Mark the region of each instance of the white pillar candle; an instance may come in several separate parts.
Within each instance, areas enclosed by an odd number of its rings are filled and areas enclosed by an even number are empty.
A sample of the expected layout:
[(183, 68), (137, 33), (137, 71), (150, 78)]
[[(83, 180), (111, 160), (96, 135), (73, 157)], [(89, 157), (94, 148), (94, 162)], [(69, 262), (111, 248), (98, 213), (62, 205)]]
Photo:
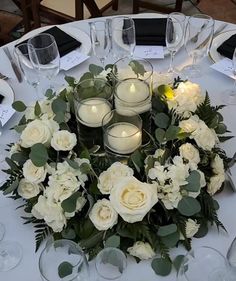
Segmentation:
[(107, 128), (107, 145), (109, 149), (117, 153), (123, 154), (127, 154), (131, 153), (137, 149), (141, 144), (142, 140), (142, 134), (138, 127), (130, 123), (124, 122), (120, 122), (114, 124), (110, 127)]
[(101, 98), (88, 98), (90, 99), (83, 100), (79, 106), (77, 115), (79, 119), (79, 122), (89, 127), (101, 127), (102, 125), (102, 120), (105, 115), (110, 112), (111, 112), (111, 107), (110, 103), (106, 100)]
[(150, 91), (148, 86), (145, 82), (138, 79), (128, 79), (123, 81), (118, 84), (116, 90), (115, 103), (115, 107), (118, 109), (127, 109), (133, 107), (136, 113), (142, 113), (150, 110), (151, 106), (151, 104)]

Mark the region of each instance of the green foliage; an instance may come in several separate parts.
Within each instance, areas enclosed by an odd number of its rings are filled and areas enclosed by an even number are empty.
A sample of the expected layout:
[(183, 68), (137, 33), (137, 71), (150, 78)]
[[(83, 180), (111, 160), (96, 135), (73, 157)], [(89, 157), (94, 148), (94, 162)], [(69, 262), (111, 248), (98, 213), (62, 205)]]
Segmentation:
[(170, 274), (172, 268), (172, 264), (169, 258), (163, 257), (165, 258), (157, 258), (153, 259), (151, 264), (152, 268), (156, 274), (163, 276), (166, 276)]
[(188, 196), (184, 196), (179, 202), (177, 208), (180, 213), (185, 216), (191, 216), (196, 214), (200, 212), (201, 210), (201, 206), (199, 202), (194, 198)]
[(192, 192), (198, 192), (200, 188), (200, 176), (199, 172), (195, 171), (192, 171), (189, 176), (188, 176), (186, 180), (187, 180), (188, 184), (183, 187), (186, 190)]
[(24, 112), (26, 109), (27, 108), (25, 104), (21, 101), (15, 101), (12, 105), (13, 109), (14, 109), (19, 112)]
[(63, 201), (62, 200), (61, 206), (65, 212), (71, 213), (75, 211), (76, 210), (76, 206), (77, 200), (81, 194), (81, 193), (77, 191), (77, 192), (74, 193), (68, 198)]
[(58, 267), (58, 274), (60, 278), (63, 278), (72, 274), (73, 270), (73, 265), (71, 263), (67, 262), (62, 262)]
[(133, 60), (129, 62), (129, 65), (133, 71), (137, 76), (138, 77), (140, 76), (138, 75), (144, 76), (144, 75), (146, 71), (144, 67), (144, 65), (139, 62), (135, 60)]
[(103, 67), (95, 65), (96, 64), (90, 64), (89, 67), (89, 71), (95, 76), (97, 76), (104, 70)]
[(119, 248), (120, 246), (120, 237), (116, 235), (113, 235), (111, 236), (107, 239), (105, 243), (105, 247), (110, 247)]
[(165, 236), (175, 233), (177, 230), (177, 226), (175, 224), (171, 224), (169, 225), (161, 226), (159, 229), (157, 234), (160, 236), (164, 237)]
[(39, 143), (37, 144), (36, 144), (31, 147), (31, 151), (29, 155), (29, 157), (35, 166), (40, 167), (44, 166), (47, 162), (48, 158), (48, 153), (46, 148), (43, 144)]
[(41, 113), (41, 109), (40, 105), (38, 101), (36, 101), (34, 109), (34, 112), (35, 116), (39, 117)]

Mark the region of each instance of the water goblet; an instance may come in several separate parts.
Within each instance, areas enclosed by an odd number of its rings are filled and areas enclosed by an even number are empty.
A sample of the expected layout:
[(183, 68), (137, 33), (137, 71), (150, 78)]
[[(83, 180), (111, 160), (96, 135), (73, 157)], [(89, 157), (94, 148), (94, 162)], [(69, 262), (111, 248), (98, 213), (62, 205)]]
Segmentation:
[(214, 30), (214, 20), (210, 16), (202, 14), (195, 14), (197, 15), (190, 16), (187, 23), (185, 31), (185, 48), (188, 54), (192, 59), (193, 63), (184, 67), (182, 71), (184, 75), (188, 78), (196, 78), (201, 76), (201, 69), (197, 64), (197, 60), (199, 60), (208, 54), (211, 44), (213, 36)]
[[(42, 33), (33, 37), (28, 41), (30, 50), (34, 48), (34, 52), (32, 51), (29, 52), (30, 58), (32, 63), (35, 68), (38, 68), (39, 71), (41, 76), (48, 79), (51, 82), (56, 77), (59, 72), (60, 68), (60, 57), (57, 45), (55, 39), (52, 35), (46, 33)], [(53, 88), (53, 85), (50, 85), (51, 88)]]
[(94, 55), (99, 59), (102, 64), (103, 68), (104, 67), (105, 61), (110, 51), (110, 42), (108, 30), (108, 26), (106, 21), (96, 21), (91, 23), (90, 24), (90, 34), (92, 45)]
[(127, 262), (125, 254), (120, 250), (116, 248), (110, 247), (108, 247), (99, 252), (99, 253), (96, 258), (95, 263), (96, 271), (98, 275), (98, 280), (102, 281), (107, 280), (119, 280), (125, 271), (125, 270), (127, 266)]
[(60, 280), (69, 281), (88, 281), (89, 279), (88, 263), (86, 258), (81, 248), (74, 242), (70, 240), (63, 239), (61, 240), (51, 241), (51, 243), (48, 243), (45, 248), (42, 252), (39, 259), (39, 270), (43, 281), (62, 281)]

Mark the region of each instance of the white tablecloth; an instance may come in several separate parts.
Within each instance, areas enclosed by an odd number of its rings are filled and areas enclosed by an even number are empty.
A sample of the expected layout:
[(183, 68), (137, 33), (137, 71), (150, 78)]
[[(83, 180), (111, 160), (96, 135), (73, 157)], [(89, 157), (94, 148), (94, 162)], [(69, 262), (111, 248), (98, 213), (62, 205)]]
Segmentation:
[[(32, 225), (23, 225), (24, 220), (21, 218), (24, 214), (22, 209), (15, 209), (22, 202), (7, 199), (0, 193), (0, 222), (4, 223), (6, 228), (4, 240), (12, 240), (17, 241), (22, 245), (23, 251), (23, 257), (21, 263), (15, 268), (7, 272), (0, 272), (0, 281), (39, 281), (41, 280), (38, 268), (38, 259), (42, 246), (36, 254), (34, 251), (35, 247), (34, 234)], [(228, 232), (224, 233), (221, 229), (219, 233), (216, 228), (212, 227), (207, 236), (201, 239), (193, 239), (193, 247), (204, 245), (212, 246), (225, 254), (231, 242), (236, 235), (236, 217), (235, 213), (236, 207), (236, 194), (230, 190), (226, 190), (220, 194), (215, 196), (220, 205), (219, 218), (222, 221)], [(217, 104), (222, 103), (223, 91), (233, 85), (233, 80), (213, 70), (209, 67), (213, 62), (207, 57), (202, 60), (201, 65), (203, 69), (203, 74), (201, 78), (192, 80), (198, 83), (209, 92), (212, 102)], [(0, 72), (13, 78), (8, 81), (15, 93), (15, 100), (22, 100), (27, 104), (36, 98), (35, 92), (26, 82), (19, 84), (16, 79), (11, 69), (9, 62), (0, 47)], [(175, 272), (166, 277), (159, 277), (151, 270), (150, 261), (146, 261), (136, 264), (134, 260), (130, 260), (124, 280), (133, 280), (137, 281), (150, 280), (148, 281), (161, 280), (171, 281), (175, 280)], [(19, 115), (16, 113), (3, 129), (3, 133), (0, 139), (0, 145), (12, 142), (17, 139), (17, 134), (13, 131), (8, 131), (19, 120)], [(227, 106), (222, 112), (229, 130), (231, 130), (233, 135), (236, 135), (236, 106)], [(99, 63), (94, 57), (90, 59), (66, 73), (68, 75), (78, 77), (87, 70), (89, 63)], [(179, 67), (189, 64), (190, 60), (187, 55), (183, 47), (177, 54), (175, 58), (174, 64)], [(162, 71), (167, 69), (169, 64), (169, 56), (162, 60), (150, 60), (153, 65), (155, 71)], [(67, 24), (89, 33), (89, 27), (88, 22), (92, 20), (85, 20)], [(229, 156), (232, 156), (236, 150), (236, 138), (234, 138), (223, 145)], [(187, 252), (182, 247), (171, 251), (172, 256)], [(58, 85), (62, 85), (64, 73), (60, 73), (57, 79)], [(236, 167), (232, 169), (234, 182), (236, 183)], [(227, 30), (236, 29), (236, 25), (228, 24)], [(148, 17), (158, 17), (158, 14), (144, 14)], [(14, 43), (10, 43), (9, 48), (13, 47)], [(3, 180), (3, 174), (0, 174), (0, 179)], [(216, 22), (216, 27), (221, 23)], [(4, 164), (5, 163), (1, 163), (1, 168)], [(92, 262), (91, 268), (94, 266)]]

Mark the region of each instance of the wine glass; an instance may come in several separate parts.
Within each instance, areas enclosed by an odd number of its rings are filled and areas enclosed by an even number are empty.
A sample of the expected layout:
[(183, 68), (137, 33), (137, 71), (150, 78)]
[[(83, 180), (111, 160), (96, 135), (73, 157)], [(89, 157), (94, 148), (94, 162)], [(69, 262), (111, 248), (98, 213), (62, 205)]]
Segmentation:
[(127, 266), (127, 262), (125, 254), (120, 250), (116, 248), (111, 247), (107, 247), (100, 251), (96, 258), (95, 263), (96, 271), (99, 277), (99, 281), (110, 280), (119, 280), (125, 271), (125, 270)]
[(93, 51), (94, 55), (101, 61), (103, 67), (104, 67), (105, 61), (110, 51), (110, 43), (108, 30), (108, 26), (106, 21), (97, 21), (90, 23), (90, 33)]
[(0, 272), (3, 271), (7, 271), (11, 269), (12, 269), (18, 265), (22, 258), (22, 249), (19, 243), (10, 241), (2, 241), (5, 233), (5, 228), (3, 224), (1, 222), (0, 224)]
[(175, 13), (170, 13), (167, 19), (166, 30), (166, 46), (171, 55), (169, 68), (167, 72), (172, 76), (178, 74), (178, 71), (173, 67), (173, 63), (174, 57), (176, 53), (181, 47), (183, 43), (184, 31), (184, 27), (183, 18), (181, 22), (181, 18), (182, 17), (175, 15)]
[(232, 59), (232, 72), (234, 77), (233, 78), (234, 80), (233, 87), (229, 89), (224, 90), (224, 92), (222, 94), (222, 99), (224, 103), (231, 105), (233, 104), (234, 106), (236, 103), (236, 48), (235, 48)]
[(188, 54), (192, 59), (193, 63), (183, 68), (183, 74), (188, 78), (196, 78), (201, 76), (201, 70), (197, 64), (197, 60), (199, 60), (208, 54), (209, 48), (210, 48), (214, 31), (214, 20), (210, 16), (202, 14), (198, 14), (189, 17), (186, 27), (185, 34), (185, 47)]
[[(45, 33), (41, 33), (33, 37), (28, 41), (30, 50), (29, 55), (32, 63), (35, 68), (38, 68), (41, 76), (48, 79), (50, 81), (51, 81), (56, 77), (59, 72), (60, 66), (60, 57), (57, 45), (54, 37), (50, 34)], [(31, 50), (33, 48), (34, 52)], [(51, 87), (53, 88), (52, 84)]]
[[(21, 70), (23, 74), (24, 78), (28, 84), (32, 86), (35, 90), (38, 98), (38, 86), (40, 81), (39, 76), (39, 63), (33, 47), (26, 43), (23, 43), (14, 47), (14, 53), (16, 57)], [(30, 52), (35, 53), (31, 55), (35, 57), (35, 64), (37, 65), (35, 68), (30, 59), (30, 53)]]
[(39, 270), (43, 281), (62, 281), (60, 280), (69, 281), (85, 281), (89, 280), (88, 262), (81, 248), (74, 242), (70, 240), (62, 239), (61, 240), (51, 241), (46, 246), (42, 252), (39, 259)]
[(133, 19), (129, 17), (125, 17), (119, 16), (121, 17), (116, 17), (107, 20), (108, 22), (108, 27), (112, 44), (112, 54), (115, 59), (119, 59), (124, 57), (127, 56), (132, 57), (134, 53), (135, 45), (136, 47), (135, 29), (135, 25)]

